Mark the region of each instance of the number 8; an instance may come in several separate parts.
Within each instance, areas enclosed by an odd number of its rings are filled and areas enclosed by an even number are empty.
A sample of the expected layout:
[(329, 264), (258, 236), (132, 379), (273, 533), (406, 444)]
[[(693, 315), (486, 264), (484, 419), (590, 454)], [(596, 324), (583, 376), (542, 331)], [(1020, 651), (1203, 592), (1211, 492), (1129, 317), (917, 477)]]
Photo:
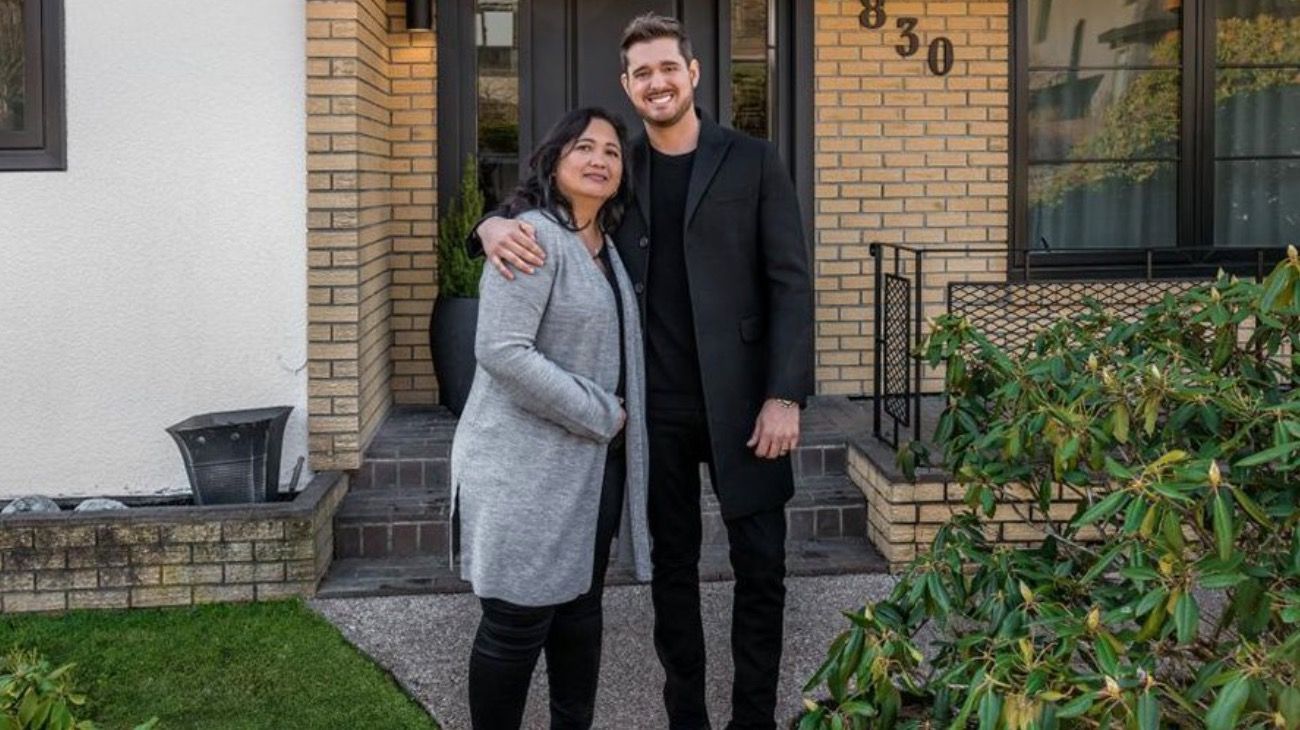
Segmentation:
[(859, 17), (860, 25), (865, 28), (872, 30), (877, 30), (883, 27), (887, 20), (887, 15), (884, 8), (885, 0), (861, 0), (861, 4), (865, 9), (860, 13)]

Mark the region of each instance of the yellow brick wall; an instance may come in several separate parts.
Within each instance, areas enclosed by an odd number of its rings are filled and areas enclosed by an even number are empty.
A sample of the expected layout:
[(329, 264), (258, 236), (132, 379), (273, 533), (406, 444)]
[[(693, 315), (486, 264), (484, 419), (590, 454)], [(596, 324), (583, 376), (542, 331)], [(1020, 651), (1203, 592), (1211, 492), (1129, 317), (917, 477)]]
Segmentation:
[[(849, 477), (862, 492), (867, 502), (867, 538), (888, 562), (891, 571), (898, 571), (930, 548), (940, 528), (954, 516), (971, 511), (965, 501), (966, 487), (945, 475), (935, 475), (912, 482), (894, 479), (857, 448), (850, 446), (847, 458)], [(1073, 517), (1087, 497), (1079, 488), (1053, 484), (1051, 504), (1046, 512), (1039, 507), (1035, 491), (1013, 483), (1008, 487), (1005, 501), (1000, 502), (992, 516), (981, 515), (984, 537), (992, 543), (1020, 547), (1039, 545), (1046, 536), (1042, 523), (1051, 522), (1060, 528)], [(1082, 529), (1077, 536), (1081, 541), (1094, 542), (1103, 538), (1094, 526)]]
[[(819, 392), (829, 394), (873, 393), (874, 280), (868, 245), (877, 241), (915, 246), (925, 251), (925, 316), (933, 316), (944, 308), (944, 289), (948, 280), (997, 280), (1005, 278), (1009, 198), (1009, 83), (1010, 7), (1008, 2), (883, 2), (888, 19), (880, 30), (868, 30), (858, 22), (864, 3), (818, 0), (815, 4), (815, 270), (817, 298), (817, 378)], [(927, 46), (935, 36), (945, 36), (953, 41), (955, 64), (947, 76), (932, 76), (926, 64)], [(894, 47), (902, 41), (896, 18), (916, 17), (921, 49), (909, 58), (901, 58)]]
[(353, 469), (360, 465), (360, 453), (396, 399), (418, 399), (430, 386), (416, 377), (428, 372), (427, 348), (417, 344), (432, 298), (433, 140), (433, 33), (408, 33), (404, 27), (404, 3), (381, 0), (307, 0), (309, 322), (309, 435), (313, 469)]
[(428, 343), (428, 320), (436, 293), (434, 236), (436, 201), (436, 90), (437, 74), (435, 32), (406, 32), (405, 27), (405, 2), (388, 2), (391, 94), (390, 150), (392, 202), (391, 300), (392, 374), (390, 385), (395, 403), (433, 403), (436, 391)]
[(360, 93), (354, 113), (359, 117), (358, 156), (360, 239), (358, 243), (358, 356), (360, 403), (358, 446), (363, 449), (391, 406), (389, 383), (391, 376), (390, 288), (392, 277), (389, 260), (393, 234), (392, 209), (393, 203), (391, 151), (392, 108), (387, 6), (384, 0), (358, 0), (357, 38), (359, 54), (357, 69)]

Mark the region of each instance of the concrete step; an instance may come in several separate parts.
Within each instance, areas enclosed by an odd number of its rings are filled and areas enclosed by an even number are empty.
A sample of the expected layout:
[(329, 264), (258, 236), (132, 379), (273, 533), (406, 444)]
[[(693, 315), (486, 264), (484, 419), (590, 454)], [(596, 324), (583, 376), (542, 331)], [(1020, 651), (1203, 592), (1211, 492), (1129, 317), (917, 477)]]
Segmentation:
[[(458, 567), (452, 566), (446, 557), (415, 556), (411, 557), (355, 558), (336, 559), (318, 590), (318, 596), (324, 598), (361, 597), (390, 595), (469, 592), (469, 585), (459, 578)], [(885, 561), (864, 538), (833, 538), (810, 540), (793, 540), (787, 544), (787, 573), (792, 576), (885, 573), (887, 568)], [(725, 581), (733, 578), (725, 544), (704, 545), (701, 552), (700, 575), (702, 581)], [(610, 568), (607, 579), (608, 585), (627, 585), (635, 582), (628, 566), (615, 562)]]

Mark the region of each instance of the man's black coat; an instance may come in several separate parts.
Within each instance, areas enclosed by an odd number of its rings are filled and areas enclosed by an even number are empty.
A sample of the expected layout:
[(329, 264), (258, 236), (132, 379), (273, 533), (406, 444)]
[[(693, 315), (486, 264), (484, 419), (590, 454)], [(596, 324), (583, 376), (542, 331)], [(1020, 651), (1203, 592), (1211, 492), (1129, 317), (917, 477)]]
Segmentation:
[[(684, 242), (687, 272), (718, 493), (724, 517), (731, 518), (779, 506), (793, 494), (790, 459), (763, 460), (746, 445), (765, 399), (776, 397), (803, 403), (813, 390), (813, 302), (807, 252), (793, 184), (773, 145), (720, 126), (701, 113), (701, 128), (687, 193)], [(631, 153), (637, 204), (627, 212), (613, 237), (637, 291), (643, 317), (645, 313), (644, 284), (655, 243), (650, 237), (650, 146), (643, 133), (633, 140)]]
[[(739, 517), (783, 505), (794, 492), (790, 458), (759, 459), (747, 445), (763, 403), (769, 398), (783, 398), (803, 404), (813, 390), (813, 301), (808, 258), (793, 184), (773, 144), (721, 127), (700, 113), (701, 129), (687, 194), (684, 241), (686, 265), (719, 500), (725, 518)], [(645, 315), (645, 282), (654, 245), (650, 237), (650, 144), (642, 132), (631, 142), (631, 159), (636, 189), (636, 204), (627, 211), (613, 237), (636, 290), (643, 320)]]

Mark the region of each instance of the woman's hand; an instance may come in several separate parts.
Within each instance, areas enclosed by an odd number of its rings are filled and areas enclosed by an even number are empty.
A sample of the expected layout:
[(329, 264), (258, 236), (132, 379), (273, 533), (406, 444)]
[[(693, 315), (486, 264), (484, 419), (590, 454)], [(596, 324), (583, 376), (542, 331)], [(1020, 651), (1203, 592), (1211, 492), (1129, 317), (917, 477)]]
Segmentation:
[(483, 247), (486, 260), (507, 280), (514, 280), (512, 268), (531, 274), (544, 263), (545, 253), (536, 241), (534, 228), (531, 224), (517, 220), (494, 216), (483, 221), (476, 230)]

